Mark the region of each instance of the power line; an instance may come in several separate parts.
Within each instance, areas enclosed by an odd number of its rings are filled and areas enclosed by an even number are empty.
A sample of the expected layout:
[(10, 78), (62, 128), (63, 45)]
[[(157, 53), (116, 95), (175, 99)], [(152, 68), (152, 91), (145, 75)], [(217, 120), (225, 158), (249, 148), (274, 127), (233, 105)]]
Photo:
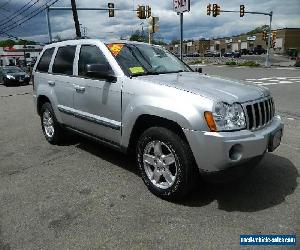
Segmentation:
[[(53, 5), (60, 0), (55, 0), (55, 1), (51, 3), (50, 4), (51, 0), (47, 2), (34, 11), (29, 14), (29, 15), (25, 16), (26, 19), (24, 20), (20, 23), (18, 23), (14, 26), (10, 28), (7, 28), (13, 25), (11, 25), (7, 26), (4, 30), (0, 31), (0, 34), (2, 34), (6, 32), (8, 32), (20, 26), (26, 22), (30, 20), (45, 10), (49, 7)], [(31, 14), (33, 14), (33, 15), (29, 17), (28, 16)], [(32, 13), (36, 12), (37, 10), (38, 12), (34, 14)], [(26, 18), (27, 16), (28, 18)]]
[[(18, 10), (12, 14), (12, 16), (7, 20), (3, 23), (0, 24), (0, 27), (3, 26), (11, 21), (16, 17), (20, 16), (35, 5), (36, 4), (40, 1), (38, 0), (30, 0), (30, 1)], [(34, 1), (36, 1), (33, 4), (29, 5), (29, 4)], [(12, 22), (14, 23), (18, 22), (16, 21)]]

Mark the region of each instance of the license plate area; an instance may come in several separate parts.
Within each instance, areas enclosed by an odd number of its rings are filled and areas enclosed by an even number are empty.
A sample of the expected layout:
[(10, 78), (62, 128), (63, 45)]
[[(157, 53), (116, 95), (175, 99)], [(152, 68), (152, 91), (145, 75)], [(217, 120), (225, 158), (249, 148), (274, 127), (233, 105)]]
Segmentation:
[(271, 133), (269, 141), (268, 150), (270, 152), (272, 152), (280, 145), (282, 136), (282, 129), (280, 129), (276, 131), (272, 133)]

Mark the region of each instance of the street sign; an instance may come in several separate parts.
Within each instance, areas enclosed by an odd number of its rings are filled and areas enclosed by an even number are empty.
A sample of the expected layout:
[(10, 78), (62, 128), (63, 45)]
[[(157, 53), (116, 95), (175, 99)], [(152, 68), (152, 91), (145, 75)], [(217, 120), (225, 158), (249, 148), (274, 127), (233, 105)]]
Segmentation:
[(173, 0), (174, 11), (178, 13), (181, 13), (190, 11), (190, 0)]

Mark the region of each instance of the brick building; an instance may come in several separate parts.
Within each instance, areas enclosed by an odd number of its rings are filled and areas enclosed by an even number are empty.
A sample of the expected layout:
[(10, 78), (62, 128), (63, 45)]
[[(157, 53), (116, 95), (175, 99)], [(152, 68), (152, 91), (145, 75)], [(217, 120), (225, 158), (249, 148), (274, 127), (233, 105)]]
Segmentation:
[[(208, 40), (203, 39), (183, 44), (183, 54), (189, 54), (198, 53), (202, 54), (208, 50), (213, 51), (217, 51), (222, 53), (235, 51), (239, 51), (245, 49), (253, 51), (257, 47), (267, 49), (267, 44), (265, 40), (263, 40), (263, 33), (257, 33), (253, 35), (245, 35), (219, 38)], [(282, 54), (286, 53), (288, 49), (297, 49), (300, 53), (300, 28), (285, 28), (276, 30), (277, 34), (275, 41), (274, 52), (277, 53)], [(179, 54), (179, 45), (178, 44), (174, 45), (167, 45), (166, 48), (175, 54)]]

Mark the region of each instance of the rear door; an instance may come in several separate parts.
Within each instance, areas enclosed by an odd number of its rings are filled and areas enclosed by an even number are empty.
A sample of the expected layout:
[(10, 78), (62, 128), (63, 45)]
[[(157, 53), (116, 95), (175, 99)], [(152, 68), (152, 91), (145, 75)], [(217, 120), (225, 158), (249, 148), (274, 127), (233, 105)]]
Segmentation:
[(76, 111), (75, 117), (76, 121), (75, 123), (77, 128), (90, 134), (106, 140), (114, 144), (119, 144), (121, 136), (121, 86), (122, 82), (118, 80), (111, 82), (107, 80), (94, 77), (87, 76), (86, 71), (86, 65), (91, 64), (106, 64), (110, 67), (109, 63), (99, 47), (95, 45), (82, 45), (78, 47), (78, 76), (76, 83), (74, 97), (74, 107)]
[(58, 47), (52, 68), (52, 77), (48, 81), (49, 86), (53, 88), (55, 97), (56, 98), (57, 108), (59, 110), (62, 123), (71, 126), (73, 125), (74, 121), (73, 111), (74, 105), (73, 99), (74, 95), (74, 79), (76, 79), (73, 74), (73, 67), (76, 49), (76, 45), (66, 46)]

